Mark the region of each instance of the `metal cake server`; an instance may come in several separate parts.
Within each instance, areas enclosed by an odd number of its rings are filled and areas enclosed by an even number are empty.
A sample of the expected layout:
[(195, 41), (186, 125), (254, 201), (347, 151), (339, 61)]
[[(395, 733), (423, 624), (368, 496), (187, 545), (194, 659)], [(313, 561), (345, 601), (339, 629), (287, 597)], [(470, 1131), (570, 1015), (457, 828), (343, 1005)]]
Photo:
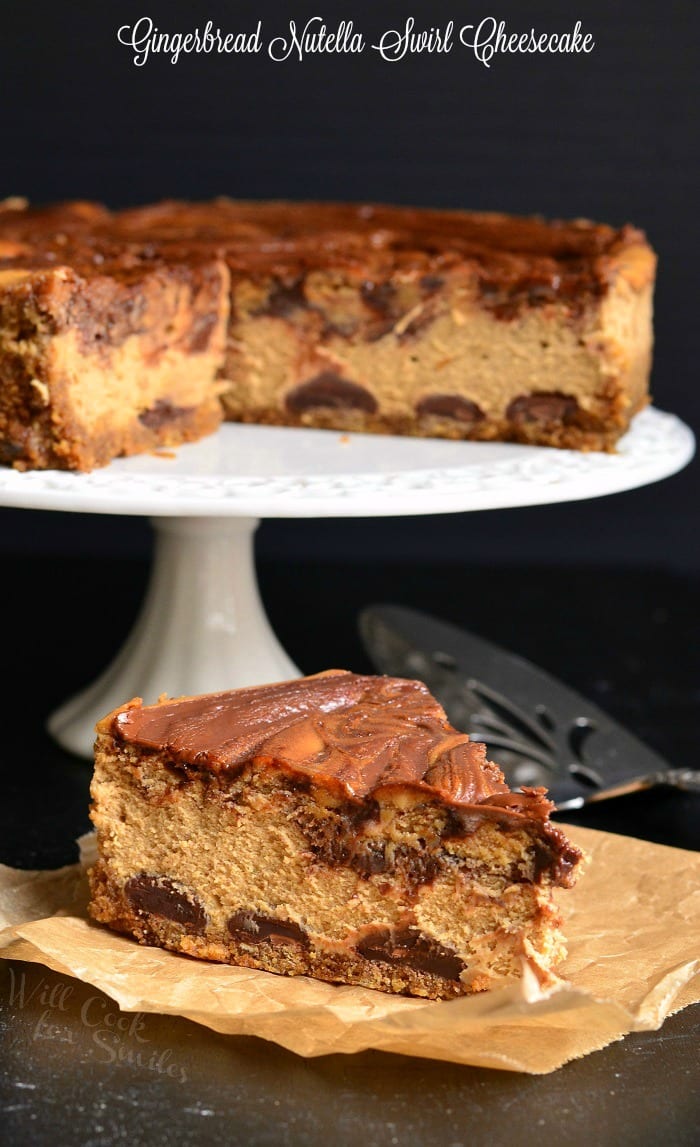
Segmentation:
[(663, 784), (700, 792), (700, 769), (672, 769), (667, 762), (590, 702), (530, 662), (464, 630), (417, 611), (398, 606), (382, 605), (367, 608), (360, 616), (359, 627), (364, 646), (378, 672), (422, 680), (442, 704), (452, 724), (489, 747), (512, 788), (528, 785), (546, 785), (559, 810), (577, 809), (587, 803)]

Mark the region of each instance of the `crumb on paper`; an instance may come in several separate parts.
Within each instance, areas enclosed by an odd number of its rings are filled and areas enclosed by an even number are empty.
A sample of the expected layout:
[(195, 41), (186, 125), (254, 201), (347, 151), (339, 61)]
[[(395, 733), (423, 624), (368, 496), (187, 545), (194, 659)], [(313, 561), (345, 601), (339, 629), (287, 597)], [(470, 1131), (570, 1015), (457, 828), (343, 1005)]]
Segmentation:
[(37, 395), (44, 406), (48, 406), (50, 401), (50, 395), (48, 385), (40, 379), (32, 378), (30, 381), (30, 385)]
[(340, 435), (338, 440), (340, 445), (348, 445), (351, 440), (350, 435), (346, 434)]
[(162, 459), (170, 460), (176, 458), (176, 453), (172, 450), (161, 449), (151, 451), (151, 456)]
[(23, 196), (9, 196), (0, 201), (0, 209), (8, 211), (23, 211), (27, 209), (29, 205), (29, 200)]

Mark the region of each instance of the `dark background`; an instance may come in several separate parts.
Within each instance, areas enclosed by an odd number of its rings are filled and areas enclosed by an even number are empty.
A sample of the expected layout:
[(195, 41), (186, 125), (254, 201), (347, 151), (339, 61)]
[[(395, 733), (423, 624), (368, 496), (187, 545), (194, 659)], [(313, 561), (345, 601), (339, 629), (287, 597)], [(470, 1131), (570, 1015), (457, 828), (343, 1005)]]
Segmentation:
[[(36, 201), (90, 196), (117, 206), (171, 196), (354, 198), (634, 222), (645, 229), (660, 255), (653, 390), (657, 404), (699, 428), (697, 290), (699, 175), (697, 78), (700, 8), (696, 1), (484, 0), (412, 1), (168, 2), (153, 0), (37, 4), (31, 0), (0, 0), (0, 195), (23, 194)], [(334, 664), (366, 670), (354, 623), (358, 609), (375, 599), (391, 599), (441, 614), (531, 658), (587, 695), (679, 766), (696, 763), (699, 641), (697, 511), (699, 465), (647, 489), (583, 503), (488, 513), (374, 521), (266, 522), (259, 534), (260, 582), (273, 626), (293, 659), (308, 673)], [(698, 1008), (682, 1011), (658, 1033), (640, 1033), (542, 1079), (373, 1054), (305, 1061), (249, 1039), (232, 1041), (174, 1019), (150, 1017), (153, 1047), (173, 1047), (193, 1065), (192, 1082), (176, 1096), (143, 1072), (109, 1069), (103, 1078), (77, 1050), (56, 1044), (55, 1056), (43, 1055), (31, 1036), (36, 1015), (11, 1008), (0, 983), (0, 1101), (7, 1144), (206, 1143), (399, 1142), (527, 1145), (550, 1140), (606, 1147), (684, 1147), (698, 1142), (697, 1098), (692, 1087)], [(4, 775), (0, 817), (0, 861), (23, 867), (50, 867), (75, 860), (74, 836), (87, 829), (89, 768), (50, 742), (42, 717), (96, 675), (123, 642), (143, 593), (149, 545), (148, 525), (141, 520), (0, 510), (1, 655)], [(493, 14), (514, 29), (565, 30), (579, 19), (598, 45), (589, 57), (498, 57), (488, 71), (467, 52), (386, 63), (370, 53), (275, 64), (262, 57), (185, 57), (174, 67), (160, 57), (138, 70), (116, 38), (117, 27), (149, 14), (161, 29), (186, 31), (210, 18), (227, 30), (251, 29), (260, 16), (268, 32), (315, 14), (353, 20), (369, 39), (413, 14), (419, 23), (474, 22)], [(581, 823), (684, 847), (697, 847), (697, 795), (661, 788), (589, 806), (574, 818)]]
[[(0, 43), (1, 127), (0, 195), (23, 194), (36, 201), (90, 196), (118, 206), (169, 196), (206, 196), (352, 198), (634, 222), (645, 229), (660, 255), (653, 390), (656, 404), (699, 426), (697, 248), (700, 177), (696, 72), (700, 15), (695, 0), (647, 3), (535, 0), (529, 3), (363, 2), (146, 2), (43, 4), (3, 0)], [(684, 474), (651, 488), (587, 503), (504, 512), (405, 520), (266, 523), (259, 536), (259, 554), (270, 560), (310, 559), (432, 561), (436, 553), (455, 562), (658, 566), (686, 573), (698, 568), (695, 512), (699, 467), (691, 466)], [(345, 17), (373, 44), (379, 32), (414, 16), (418, 25), (475, 22), (494, 14), (512, 29), (567, 30), (579, 19), (597, 43), (590, 56), (499, 56), (488, 69), (457, 45), (450, 55), (415, 56), (390, 64), (368, 49), (361, 56), (335, 55), (274, 63), (265, 56), (183, 56), (175, 67), (161, 55), (136, 68), (130, 50), (117, 42), (117, 29), (146, 15), (162, 30), (187, 32), (210, 19), (226, 31), (252, 30), (260, 17), (267, 35), (284, 32), (289, 19), (323, 15), (331, 29)], [(142, 521), (0, 510), (0, 550), (13, 552), (146, 556), (149, 527)]]

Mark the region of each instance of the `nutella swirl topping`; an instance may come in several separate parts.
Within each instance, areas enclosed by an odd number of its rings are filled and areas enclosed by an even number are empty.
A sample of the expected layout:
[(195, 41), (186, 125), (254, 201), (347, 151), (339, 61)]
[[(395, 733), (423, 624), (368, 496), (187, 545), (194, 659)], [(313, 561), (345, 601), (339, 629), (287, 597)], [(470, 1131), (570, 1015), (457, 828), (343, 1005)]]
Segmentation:
[[(451, 727), (442, 708), (420, 681), (330, 671), (314, 676), (280, 683), (162, 702), (145, 708), (139, 698), (104, 719), (98, 730), (126, 745), (161, 754), (169, 764), (189, 774), (206, 773), (232, 778), (249, 764), (258, 769), (270, 767), (287, 776), (294, 787), (314, 785), (356, 806), (373, 800), (437, 800), (453, 809), (458, 832), (472, 832), (485, 817), (512, 829), (527, 823), (541, 842), (547, 868), (558, 883), (568, 883), (579, 856), (559, 828), (548, 820), (552, 806), (543, 788), (527, 788), (515, 793), (509, 789), (499, 768), (486, 759), (486, 747)], [(368, 869), (384, 867), (380, 857), (363, 856), (362, 863)]]
[(174, 764), (216, 773), (235, 772), (251, 761), (272, 762), (292, 774), (335, 788), (356, 801), (375, 796), (380, 790), (407, 786), (432, 792), (455, 804), (474, 804), (507, 793), (516, 804), (524, 799), (521, 794), (511, 794), (498, 768), (486, 760), (485, 747), (450, 727), (443, 710), (422, 683), (412, 680), (358, 675), (341, 671), (332, 671), (309, 678), (162, 703), (144, 708), (137, 701), (111, 718), (111, 731), (115, 738), (145, 749), (163, 751)]
[(618, 256), (645, 243), (644, 234), (632, 227), (614, 228), (584, 220), (554, 221), (497, 214), (431, 210), (358, 203), (252, 202), (221, 199), (206, 203), (170, 201), (114, 212), (95, 202), (60, 204), (42, 208), (0, 207), (0, 265), (39, 270), (68, 265), (84, 277), (106, 274), (127, 280), (143, 273), (143, 267), (224, 258), (235, 278), (257, 273), (278, 283), (267, 303), (268, 313), (282, 317), (307, 306), (302, 278), (311, 267), (345, 268), (357, 282), (366, 306), (378, 315), (394, 314), (393, 275), (416, 275), (426, 298), (441, 288), (447, 273), (468, 268), (477, 276), (483, 305), (498, 317), (510, 318), (521, 305), (545, 306), (554, 301), (570, 302), (582, 294), (593, 297), (603, 295), (616, 274)]

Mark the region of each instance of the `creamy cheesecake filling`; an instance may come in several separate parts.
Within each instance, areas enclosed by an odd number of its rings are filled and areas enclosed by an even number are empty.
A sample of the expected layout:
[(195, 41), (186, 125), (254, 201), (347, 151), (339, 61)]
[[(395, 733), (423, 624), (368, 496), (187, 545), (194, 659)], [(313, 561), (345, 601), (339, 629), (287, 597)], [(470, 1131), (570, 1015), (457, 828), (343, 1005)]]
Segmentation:
[(449, 981), (493, 983), (500, 977), (517, 975), (527, 941), (543, 970), (563, 951), (549, 889), (524, 880), (530, 857), (519, 867), (524, 835), (484, 820), (468, 840), (454, 841), (450, 852), (439, 845), (440, 810), (418, 809), (421, 818), (434, 823), (436, 844), (421, 853), (408, 845), (413, 834), (398, 827), (395, 808), (381, 808), (382, 829), (372, 837), (388, 855), (403, 848), (415, 852), (417, 866), (404, 869), (400, 858), (378, 873), (356, 870), (344, 857), (334, 864), (319, 860), (309, 845), (307, 797), (248, 778), (243, 792), (231, 803), (196, 776), (149, 797), (136, 769), (127, 784), (122, 764), (103, 771), (93, 793), (101, 813), (95, 819), (101, 838), (101, 858), (92, 876), (97, 918), (111, 923), (120, 918), (144, 937), (165, 937), (167, 945), (212, 959), (228, 959), (232, 953), (265, 961), (309, 972), (322, 956), (389, 965), (394, 971), (418, 970)]

